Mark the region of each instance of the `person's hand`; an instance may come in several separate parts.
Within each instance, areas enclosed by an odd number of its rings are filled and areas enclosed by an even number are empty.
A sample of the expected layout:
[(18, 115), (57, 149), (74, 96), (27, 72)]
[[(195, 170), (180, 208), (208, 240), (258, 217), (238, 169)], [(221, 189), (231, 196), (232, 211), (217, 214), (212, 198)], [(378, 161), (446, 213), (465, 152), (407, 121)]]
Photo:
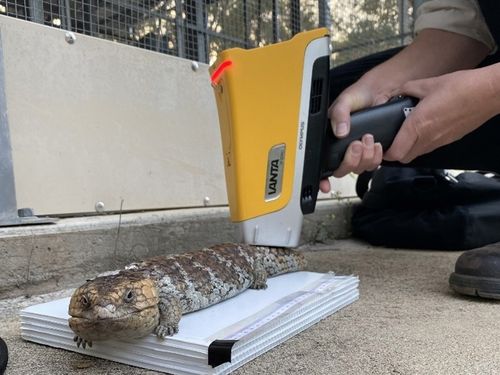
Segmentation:
[[(361, 80), (349, 87), (340, 94), (329, 109), (329, 116), (334, 133), (336, 137), (342, 138), (348, 135), (350, 130), (350, 114), (355, 111), (387, 102), (394, 93), (387, 91), (377, 91), (367, 82)], [(370, 134), (365, 134), (361, 140), (353, 141), (347, 149), (343, 160), (338, 169), (332, 175), (339, 178), (351, 173), (362, 173), (363, 171), (376, 169), (382, 161), (382, 156), (383, 152), (381, 144), (374, 142), (374, 137)], [(320, 182), (320, 191), (327, 193), (331, 189), (329, 181), (326, 179)]]
[[(427, 77), (437, 77), (447, 73), (475, 67), (485, 58), (490, 51), (484, 44), (461, 34), (431, 28), (422, 30), (415, 38), (412, 43), (390, 59), (367, 72), (362, 78), (343, 92), (330, 108), (329, 114), (336, 137), (344, 137), (349, 133), (351, 112), (384, 103), (394, 96), (402, 93), (401, 86), (410, 81), (407, 94), (417, 96), (426, 96), (419, 108), (409, 117), (402, 135), (398, 137), (388, 157), (397, 160), (408, 160), (416, 154), (430, 150), (453, 139), (457, 139), (481, 124), (490, 115), (476, 115), (469, 102), (467, 107), (470, 111), (458, 122), (460, 130), (438, 136), (432, 140), (430, 148), (423, 146), (428, 140), (421, 141), (423, 136), (432, 138), (433, 131), (419, 129), (423, 126), (424, 116), (438, 114), (447, 117), (437, 110), (436, 103), (428, 104), (430, 96), (429, 90), (413, 89), (412, 80)], [(334, 172), (334, 176), (341, 177), (351, 172), (359, 172), (376, 168), (382, 160), (380, 155), (381, 147), (365, 136), (362, 140), (353, 142), (348, 148), (343, 162), (338, 170)], [(493, 89), (485, 87), (483, 92), (471, 101), (477, 102), (485, 99), (484, 93), (491, 96)], [(468, 84), (464, 82), (466, 96), (454, 103), (460, 106), (460, 101), (467, 100), (467, 90), (471, 90), (479, 82), (469, 82), (471, 87), (467, 88)], [(331, 187), (327, 179), (320, 182), (320, 191), (329, 192)], [(490, 85), (500, 83), (500, 74), (496, 74), (494, 79), (490, 77)], [(413, 123), (418, 121), (421, 125), (408, 125), (411, 117)], [(451, 115), (447, 115), (448, 123), (455, 121)], [(411, 142), (405, 144), (400, 138), (409, 138)], [(485, 114), (493, 110), (482, 110)], [(439, 96), (446, 96), (443, 90)], [(434, 121), (427, 117), (425, 121)], [(467, 116), (478, 117), (467, 119)], [(491, 105), (491, 97), (487, 100)]]
[(419, 98), (420, 101), (409, 117), (405, 120), (392, 145), (384, 154), (384, 159), (390, 161), (396, 161), (407, 164), (417, 157), (430, 152), (444, 145), (449, 144), (460, 139), (480, 126), (489, 119), (500, 112), (500, 94), (497, 87), (500, 74), (500, 64), (483, 68), (455, 72), (437, 77), (407, 82), (402, 88), (402, 93)]

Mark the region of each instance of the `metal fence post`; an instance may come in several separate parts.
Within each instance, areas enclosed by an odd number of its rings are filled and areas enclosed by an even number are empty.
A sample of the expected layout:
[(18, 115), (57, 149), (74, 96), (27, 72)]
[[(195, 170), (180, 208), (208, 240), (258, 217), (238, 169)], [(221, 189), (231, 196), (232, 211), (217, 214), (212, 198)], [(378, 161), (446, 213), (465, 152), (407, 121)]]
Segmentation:
[(72, 26), (71, 13), (70, 2), (69, 0), (65, 0), (65, 4), (66, 20), (67, 31), (72, 31)]
[(273, 39), (273, 43), (274, 43), (278, 42), (280, 38), (279, 25), (279, 9), (277, 0), (272, 0), (272, 21)]
[(68, 23), (67, 14), (65, 11), (66, 6), (65, 4), (65, 0), (57, 0), (58, 2), (58, 7), (59, 13), (58, 15), (61, 21), (61, 28), (67, 30), (69, 30)]
[(245, 48), (249, 48), (250, 47), (249, 43), (248, 18), (248, 7), (247, 0), (243, 0), (243, 13), (244, 33), (244, 44)]
[(331, 12), (328, 0), (318, 0), (319, 16), (319, 27), (325, 27), (331, 30), (332, 26), (332, 21)]
[(3, 56), (0, 56), (1, 59), (0, 64), (0, 224), (5, 223), (14, 222), (18, 219), (16, 197), (14, 180), (13, 165), (8, 120), (6, 105), (5, 90), (5, 84), (3, 68)]
[(400, 0), (399, 20), (400, 24), (399, 32), (401, 37), (401, 45), (405, 45), (405, 39), (412, 30), (411, 29), (411, 23), (409, 17), (409, 4), (408, 0)]
[(301, 19), (300, 4), (300, 0), (290, 0), (291, 2), (291, 24), (290, 26), (293, 36), (301, 31)]
[(183, 13), (182, 0), (176, 0), (175, 3), (176, 14), (175, 19), (176, 35), (177, 53), (178, 57), (184, 58), (186, 56), (185, 49), (185, 42), (183, 24), (184, 24), (182, 15)]
[(31, 0), (30, 3), (30, 9), (31, 19), (32, 21), (37, 23), (44, 24), (44, 17), (43, 0)]
[(205, 6), (206, 2), (201, 0), (196, 0), (195, 4), (196, 8), (196, 24), (198, 55), (198, 61), (207, 63), (208, 57), (205, 32), (206, 34), (206, 11)]

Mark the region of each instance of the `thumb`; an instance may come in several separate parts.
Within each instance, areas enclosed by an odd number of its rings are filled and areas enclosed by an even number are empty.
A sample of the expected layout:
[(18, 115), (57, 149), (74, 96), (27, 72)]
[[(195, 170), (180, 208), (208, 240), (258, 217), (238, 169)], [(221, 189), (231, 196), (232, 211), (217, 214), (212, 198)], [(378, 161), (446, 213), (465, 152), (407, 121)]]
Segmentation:
[(329, 116), (333, 131), (336, 137), (341, 138), (347, 136), (350, 130), (350, 113), (365, 108), (371, 105), (370, 101), (360, 93), (350, 92), (344, 92), (338, 97), (329, 109)]

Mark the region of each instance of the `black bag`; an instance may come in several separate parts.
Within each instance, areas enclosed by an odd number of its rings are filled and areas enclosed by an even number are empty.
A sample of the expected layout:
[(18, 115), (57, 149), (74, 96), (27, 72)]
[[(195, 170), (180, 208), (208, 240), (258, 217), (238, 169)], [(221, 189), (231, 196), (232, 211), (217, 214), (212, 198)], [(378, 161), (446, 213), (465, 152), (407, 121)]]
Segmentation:
[(500, 241), (500, 179), (496, 177), (489, 177), (477, 172), (465, 172), (454, 177), (444, 170), (391, 167), (381, 167), (372, 176), (370, 189), (366, 192), (369, 179), (365, 173), (358, 178), (357, 191), (362, 199), (361, 205), (355, 209), (352, 219), (352, 228), (353, 236), (363, 239), (374, 245), (405, 248), (461, 250), (474, 248)]

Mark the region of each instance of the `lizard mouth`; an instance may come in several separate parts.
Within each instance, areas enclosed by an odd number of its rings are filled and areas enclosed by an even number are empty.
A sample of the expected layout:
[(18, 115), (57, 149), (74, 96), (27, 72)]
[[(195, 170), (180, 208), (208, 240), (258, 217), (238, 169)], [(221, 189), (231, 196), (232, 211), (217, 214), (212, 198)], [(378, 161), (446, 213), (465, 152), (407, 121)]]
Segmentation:
[(80, 337), (84, 338), (89, 341), (107, 340), (113, 338), (136, 338), (143, 337), (152, 332), (159, 322), (159, 311), (153, 307), (149, 307), (142, 310), (131, 312), (121, 316), (113, 317), (99, 318), (72, 316), (68, 319), (69, 327)]
[[(70, 318), (84, 321), (88, 322), (101, 321), (120, 321), (135, 317), (135, 316), (147, 314), (152, 310), (156, 310), (156, 306), (151, 306), (140, 310), (133, 311), (117, 316), (105, 316), (91, 317), (79, 315), (74, 315), (70, 314)], [(152, 312), (155, 313), (155, 311)]]

